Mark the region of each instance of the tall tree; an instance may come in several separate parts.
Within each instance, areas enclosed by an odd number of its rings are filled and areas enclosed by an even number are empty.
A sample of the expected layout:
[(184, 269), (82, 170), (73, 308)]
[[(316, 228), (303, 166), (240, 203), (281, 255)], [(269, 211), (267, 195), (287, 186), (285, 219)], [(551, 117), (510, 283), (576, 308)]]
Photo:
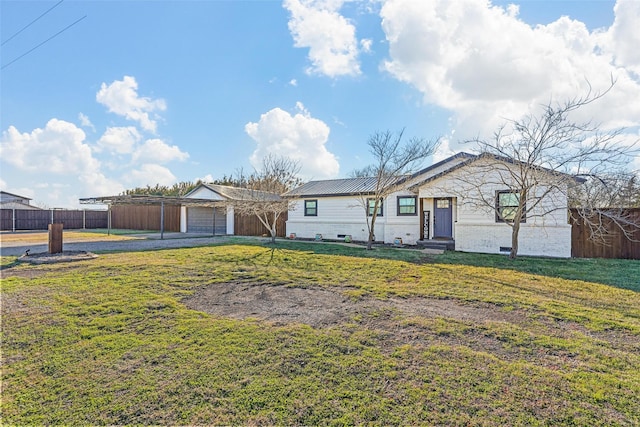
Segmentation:
[[(577, 186), (586, 179), (599, 179), (609, 171), (622, 168), (637, 151), (633, 145), (624, 144), (620, 139), (622, 129), (605, 131), (591, 121), (578, 122), (573, 119), (575, 112), (603, 97), (613, 86), (614, 82), (605, 92), (593, 93), (590, 89), (584, 96), (573, 98), (561, 103), (550, 103), (543, 105), (538, 113), (531, 113), (518, 120), (509, 120), (495, 132), (492, 139), (486, 140), (478, 138), (468, 141), (476, 144), (481, 157), (465, 168), (465, 174), (458, 174), (456, 190), (463, 203), (495, 213), (497, 220), (511, 227), (511, 243), (510, 258), (517, 257), (519, 246), (519, 232), (524, 221), (535, 221), (538, 217), (543, 227), (545, 218), (554, 211), (568, 209), (567, 203)], [(581, 206), (595, 206), (594, 196), (582, 191)], [(493, 187), (497, 192), (486, 191)], [(587, 211), (578, 210), (582, 216)]]
[(372, 164), (364, 168), (353, 172), (352, 177), (365, 177), (372, 178), (358, 196), (358, 204), (364, 209), (368, 231), (367, 249), (371, 250), (375, 239), (375, 224), (384, 201), (391, 194), (408, 187), (410, 176), (416, 172), (428, 157), (434, 153), (440, 143), (440, 139), (430, 140), (414, 137), (405, 142), (403, 141), (404, 129), (396, 133), (389, 131), (378, 131), (371, 135), (367, 143), (374, 160)]
[(128, 189), (123, 192), (122, 195), (142, 195), (165, 196), (169, 196), (180, 197), (187, 193), (196, 187), (196, 186), (202, 182), (199, 180), (195, 182), (182, 182), (176, 183), (171, 186), (157, 184), (153, 187), (149, 185), (145, 187), (137, 187), (132, 189)]
[(272, 243), (275, 243), (277, 234), (277, 222), (280, 217), (294, 207), (294, 201), (289, 198), (284, 198), (280, 196), (295, 187), (299, 186), (302, 182), (298, 175), (300, 168), (299, 163), (288, 158), (269, 155), (264, 158), (260, 169), (255, 170), (250, 176), (244, 176), (241, 171), (236, 181), (241, 182), (244, 188), (239, 194), (238, 199), (229, 202), (238, 213), (245, 215), (255, 215), (270, 233)]

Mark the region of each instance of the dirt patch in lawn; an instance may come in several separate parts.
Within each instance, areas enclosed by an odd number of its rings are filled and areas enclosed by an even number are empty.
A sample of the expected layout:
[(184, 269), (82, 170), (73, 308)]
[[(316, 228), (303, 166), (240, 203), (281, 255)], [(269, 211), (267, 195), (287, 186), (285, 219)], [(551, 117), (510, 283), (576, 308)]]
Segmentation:
[(183, 301), (188, 307), (215, 315), (240, 319), (254, 318), (277, 324), (302, 323), (317, 327), (326, 327), (351, 322), (365, 318), (377, 318), (384, 314), (402, 316), (446, 317), (477, 322), (492, 321), (515, 321), (523, 315), (501, 311), (495, 306), (465, 305), (453, 300), (432, 299), (419, 297), (407, 298), (392, 297), (385, 299), (380, 299), (370, 296), (353, 296), (354, 289), (342, 287), (330, 288), (307, 288), (278, 285), (235, 283), (208, 285)]
[(509, 335), (501, 336), (491, 325), (497, 322), (514, 325), (535, 335), (539, 334), (567, 338), (579, 333), (604, 341), (614, 348), (640, 347), (635, 336), (629, 332), (619, 331), (613, 337), (610, 333), (589, 331), (585, 326), (574, 322), (557, 320), (524, 308), (505, 310), (499, 305), (479, 302), (467, 303), (451, 299), (440, 299), (415, 296), (404, 298), (392, 296), (383, 299), (370, 295), (361, 295), (356, 288), (342, 287), (295, 287), (280, 285), (245, 283), (223, 283), (203, 287), (182, 301), (190, 308), (217, 316), (238, 319), (254, 319), (278, 325), (295, 324), (306, 324), (316, 328), (338, 327), (364, 329), (372, 332), (380, 347), (391, 352), (400, 345), (408, 344), (421, 346), (435, 344), (460, 345), (508, 359), (531, 359), (544, 366), (572, 366), (579, 362), (571, 352), (560, 350), (550, 350), (545, 354), (532, 351), (532, 344), (510, 342)]
[(46, 253), (41, 253), (25, 255), (17, 259), (21, 262), (25, 262), (38, 265), (39, 264), (47, 264), (78, 261), (88, 260), (97, 258), (97, 255), (91, 252), (83, 251), (62, 251), (64, 252), (54, 254)]

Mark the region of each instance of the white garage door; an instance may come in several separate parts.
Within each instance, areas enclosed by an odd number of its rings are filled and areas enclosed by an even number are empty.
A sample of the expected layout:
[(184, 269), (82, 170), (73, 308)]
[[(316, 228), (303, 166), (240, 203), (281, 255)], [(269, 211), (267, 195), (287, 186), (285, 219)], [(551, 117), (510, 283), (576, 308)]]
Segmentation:
[(187, 210), (187, 232), (196, 233), (203, 233), (219, 235), (223, 235), (227, 234), (226, 225), (226, 208), (217, 208), (205, 207), (189, 207)]

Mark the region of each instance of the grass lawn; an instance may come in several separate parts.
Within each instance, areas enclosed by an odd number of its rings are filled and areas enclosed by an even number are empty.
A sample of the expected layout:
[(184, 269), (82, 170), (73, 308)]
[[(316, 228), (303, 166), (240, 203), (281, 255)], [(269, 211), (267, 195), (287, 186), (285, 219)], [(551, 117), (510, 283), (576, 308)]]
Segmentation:
[[(64, 240), (69, 242), (90, 241), (110, 241), (129, 240), (134, 238), (126, 235), (131, 233), (112, 233), (108, 235), (105, 229), (104, 233), (93, 230), (75, 231), (77, 230), (63, 230), (63, 236)], [(36, 232), (30, 231), (28, 232), (20, 232), (12, 233), (4, 232), (0, 234), (0, 241), (4, 243), (10, 243), (19, 242), (25, 244), (36, 244), (48, 242), (48, 231), (38, 231)]]
[[(327, 244), (281, 243), (276, 250), (256, 244), (235, 244), (184, 249), (104, 254), (92, 261), (47, 265), (16, 264), (11, 257), (2, 258), (2, 425), (83, 424), (142, 424), (343, 425), (347, 424), (414, 425), (640, 425), (640, 292), (640, 270), (636, 261), (597, 262), (586, 260), (519, 260), (463, 254), (447, 254), (426, 258), (420, 253), (388, 248), (372, 251)], [(270, 323), (259, 320), (260, 314), (235, 320), (187, 308), (184, 300), (209, 287), (222, 287), (232, 292), (244, 285), (334, 290), (356, 305), (375, 301), (437, 303), (457, 310), (427, 313), (400, 309), (360, 311), (345, 321), (317, 329), (300, 323)]]

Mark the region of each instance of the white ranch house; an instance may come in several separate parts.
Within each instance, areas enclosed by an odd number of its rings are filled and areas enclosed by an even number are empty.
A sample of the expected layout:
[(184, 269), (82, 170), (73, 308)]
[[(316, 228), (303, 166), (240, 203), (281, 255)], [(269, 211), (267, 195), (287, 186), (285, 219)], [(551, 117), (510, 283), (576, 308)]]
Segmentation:
[[(445, 241), (459, 251), (489, 253), (508, 253), (511, 246), (511, 228), (496, 216), (495, 210), (469, 204), (464, 195), (467, 190), (459, 179), (462, 174), (474, 173), (473, 163), (481, 158), (467, 153), (460, 153), (422, 170), (411, 177), (402, 191), (396, 192), (384, 200), (375, 224), (376, 240), (391, 244), (400, 241), (405, 244), (427, 244), (433, 241)], [(364, 208), (359, 201), (371, 189), (374, 182), (372, 178), (353, 178), (309, 182), (283, 195), (295, 199), (286, 224), (286, 234), (302, 238), (344, 239), (347, 235), (357, 241), (367, 241), (368, 233)], [(536, 206), (521, 225), (518, 253), (522, 255), (564, 257), (571, 257), (571, 227), (568, 221), (566, 192), (558, 191), (546, 200), (554, 206)], [(495, 184), (487, 184), (482, 191), (496, 199), (496, 203), (508, 203), (510, 190)]]

